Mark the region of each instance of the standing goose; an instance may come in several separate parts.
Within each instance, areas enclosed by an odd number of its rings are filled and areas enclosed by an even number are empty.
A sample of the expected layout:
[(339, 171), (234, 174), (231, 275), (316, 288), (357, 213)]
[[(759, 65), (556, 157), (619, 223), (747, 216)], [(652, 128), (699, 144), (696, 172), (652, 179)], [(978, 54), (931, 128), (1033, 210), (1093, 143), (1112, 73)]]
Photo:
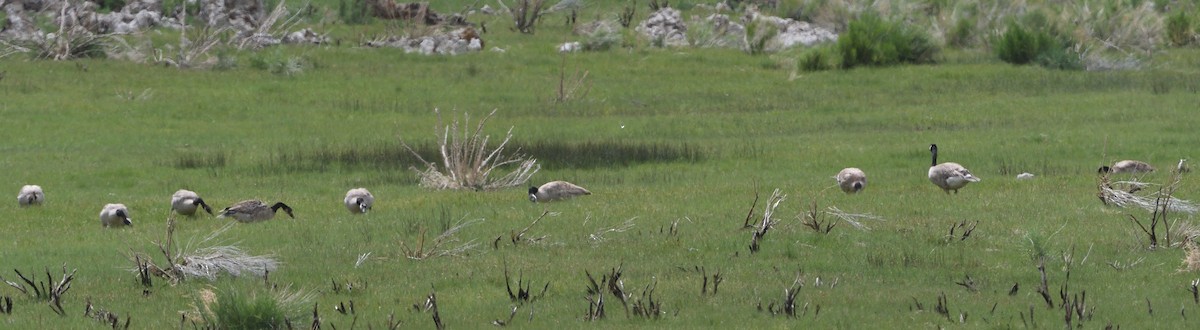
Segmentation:
[(539, 187), (530, 187), (528, 191), (530, 202), (546, 202), (564, 199), (584, 195), (591, 195), (590, 191), (574, 184), (564, 181), (553, 181), (544, 184)]
[(1155, 169), (1147, 163), (1135, 160), (1122, 160), (1113, 164), (1111, 167), (1107, 166), (1103, 166), (1099, 168), (1099, 172), (1104, 173), (1144, 173), (1153, 172)]
[(294, 219), (293, 210), (288, 206), (282, 202), (278, 202), (268, 207), (265, 203), (259, 200), (246, 200), (226, 208), (221, 211), (220, 218), (228, 217), (232, 217), (240, 222), (247, 223), (257, 222), (272, 219), (278, 210), (282, 208), (286, 212), (288, 216)]
[(930, 149), (932, 156), (932, 164), (928, 171), (928, 177), (931, 182), (942, 189), (949, 194), (952, 189), (957, 195), (958, 189), (962, 188), (971, 182), (977, 182), (981, 180), (970, 173), (970, 171), (961, 165), (953, 162), (937, 163), (937, 144), (931, 144)]
[(21, 189), (17, 197), (20, 206), (25, 207), (33, 205), (39, 205), (43, 203), (45, 198), (42, 188), (37, 185), (24, 185)]
[(859, 168), (850, 167), (841, 170), (835, 177), (836, 180), (840, 188), (846, 193), (857, 193), (864, 189), (867, 182), (866, 174)]
[(124, 204), (106, 204), (99, 214), (99, 218), (103, 227), (111, 227), (128, 225), (132, 225), (132, 221), (130, 217), (127, 209)]
[(197, 210), (197, 206), (201, 207), (212, 216), (212, 212), (210, 206), (205, 203), (203, 199), (199, 197), (197, 193), (189, 190), (180, 189), (172, 195), (171, 206), (172, 210), (181, 215), (190, 216), (195, 214)]
[(358, 214), (365, 214), (372, 208), (374, 200), (373, 196), (366, 188), (356, 188), (348, 191), (344, 199), (344, 203), (346, 207), (351, 213)]

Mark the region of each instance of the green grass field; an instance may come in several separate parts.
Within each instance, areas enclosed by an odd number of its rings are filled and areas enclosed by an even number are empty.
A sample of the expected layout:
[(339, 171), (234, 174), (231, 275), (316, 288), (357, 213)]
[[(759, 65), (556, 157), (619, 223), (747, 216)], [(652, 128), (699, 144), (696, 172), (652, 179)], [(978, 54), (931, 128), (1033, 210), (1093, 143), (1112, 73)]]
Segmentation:
[[(57, 282), (63, 267), (78, 273), (62, 301), (66, 316), (55, 315), (47, 302), (4, 285), (0, 295), (13, 298), (12, 314), (0, 314), (4, 328), (94, 328), (102, 325), (83, 314), (88, 301), (141, 329), (213, 325), (206, 297), (299, 296), (280, 307), (298, 329), (311, 326), (314, 304), (324, 328), (386, 328), (391, 317), (403, 328), (433, 328), (432, 312), (417, 308), (435, 291), (441, 320), (450, 328), (489, 328), (496, 319), (517, 327), (840, 328), (892, 327), (1053, 328), (1067, 323), (1060, 291), (1084, 304), (1080, 327), (1191, 328), (1200, 323), (1200, 308), (1189, 289), (1197, 273), (1180, 271), (1185, 251), (1178, 246), (1153, 249), (1128, 215), (1148, 220), (1149, 212), (1103, 205), (1096, 197), (1096, 167), (1123, 159), (1141, 159), (1161, 169), (1140, 179), (1162, 184), (1179, 158), (1195, 158), (1200, 52), (1178, 48), (1155, 56), (1145, 70), (1110, 72), (1061, 71), (1003, 64), (986, 54), (950, 52), (940, 64), (797, 73), (785, 54), (755, 57), (736, 50), (634, 48), (560, 56), (554, 46), (572, 36), (553, 20), (531, 37), (495, 27), (488, 44), (508, 51), (432, 57), (348, 46), (288, 47), (235, 54), (239, 66), (228, 70), (192, 71), (112, 60), (34, 61), (19, 57), (0, 58), (0, 149), (0, 182), (14, 194), (24, 184), (41, 184), (48, 196), (44, 206), (20, 209), (15, 202), (0, 203), (0, 278), (21, 283), (13, 268), (44, 283), (47, 269)], [(565, 180), (587, 187), (595, 194), (559, 203), (532, 204), (522, 187), (495, 191), (431, 191), (420, 187), (400, 144), (433, 145), (436, 107), (448, 118), (470, 112), (473, 121), (497, 109), (486, 130), (496, 140), (512, 126), (515, 142), (544, 164), (531, 183)], [(148, 289), (139, 282), (130, 255), (141, 252), (163, 262), (155, 242), (164, 240), (171, 192), (183, 188), (197, 191), (217, 210), (247, 198), (287, 202), (297, 217), (234, 226), (215, 240), (282, 262), (268, 277), (195, 279), (172, 285), (157, 277)], [(984, 180), (949, 196), (928, 181), (929, 143), (940, 145), (940, 161), (960, 162)], [(787, 195), (774, 214), (781, 222), (764, 237), (759, 253), (749, 253), (751, 231), (741, 226), (757, 193), (756, 217), (775, 188)], [(619, 266), (630, 311), (613, 294), (603, 294), (608, 317), (589, 322), (588, 272), (597, 279)], [(824, 235), (800, 224), (812, 204), (882, 217), (864, 222), (869, 231), (841, 223)], [(477, 244), (463, 255), (412, 260), (403, 252), (455, 225), (474, 220), (443, 247)], [(232, 220), (202, 216), (178, 219), (174, 238), (184, 250), (203, 246), (203, 238)], [(308, 64), (300, 75), (284, 76), (249, 66), (252, 57), (301, 56)], [(587, 94), (565, 102), (554, 102), (563, 62), (568, 73), (587, 70)], [(861, 195), (845, 195), (834, 187), (833, 174), (851, 165), (866, 170), (870, 183)], [(346, 189), (368, 187), (378, 199), (372, 213), (351, 216), (340, 203)], [(102, 229), (96, 216), (105, 203), (129, 205), (133, 227)], [(530, 284), (537, 300), (515, 303), (506, 292), (504, 267)], [(649, 285), (661, 310), (656, 319), (637, 316), (631, 310)], [(782, 315), (784, 292), (799, 280), (795, 318)], [(1044, 256), (1052, 308), (1041, 298), (1037, 256)], [(1193, 201), (1200, 192), (1191, 176), (1185, 176), (1175, 196)], [(526, 235), (537, 240), (512, 243), (509, 236), (549, 211)], [(978, 223), (968, 239), (948, 235), (951, 226)], [(1170, 214), (1173, 231), (1196, 221), (1192, 215)], [(550, 154), (548, 150), (574, 150), (595, 155)], [(353, 304), (355, 313), (339, 313), (334, 306)], [(1016, 181), (1021, 171), (1037, 174), (1034, 180)], [(723, 279), (713, 294), (712, 274)], [(946, 316), (936, 311), (943, 294)]]

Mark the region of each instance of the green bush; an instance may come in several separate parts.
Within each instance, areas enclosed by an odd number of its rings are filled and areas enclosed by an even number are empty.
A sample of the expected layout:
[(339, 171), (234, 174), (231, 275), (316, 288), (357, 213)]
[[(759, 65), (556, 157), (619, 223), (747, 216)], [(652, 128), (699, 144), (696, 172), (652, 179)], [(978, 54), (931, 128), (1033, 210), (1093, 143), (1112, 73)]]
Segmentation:
[(868, 13), (850, 23), (847, 31), (840, 36), (837, 43), (837, 47), (842, 59), (842, 68), (850, 68), (861, 65), (878, 66), (883, 66), (907, 63), (914, 64), (932, 63), (939, 49), (925, 32), (908, 27), (900, 23), (885, 21), (874, 14)]
[(275, 329), (282, 328), (286, 321), (286, 312), (276, 299), (268, 295), (257, 295), (251, 296), (243, 295), (233, 288), (217, 291), (217, 303), (213, 311), (219, 329)]
[(1044, 30), (1028, 30), (1014, 22), (1009, 24), (1005, 32), (1000, 35), (995, 45), (996, 54), (1002, 61), (1016, 65), (1035, 63), (1045, 67), (1059, 69), (1080, 69), (1082, 66), (1079, 59), (1067, 51), (1067, 42), (1058, 40), (1048, 32)]
[(959, 48), (966, 48), (972, 46), (974, 38), (975, 20), (968, 18), (962, 18), (957, 21), (951, 30), (947, 32), (946, 40), (947, 44)]
[(1166, 27), (1167, 39), (1170, 44), (1177, 47), (1186, 46), (1192, 43), (1193, 39), (1193, 25), (1189, 16), (1181, 9), (1177, 14), (1171, 15), (1167, 18)]
[(835, 57), (833, 48), (827, 46), (825, 47), (812, 48), (799, 56), (797, 63), (799, 69), (805, 71), (822, 71), (831, 69), (836, 67), (836, 63), (834, 63)]
[(371, 8), (366, 0), (341, 0), (338, 4), (338, 14), (343, 23), (350, 25), (361, 25), (370, 23), (371, 19)]

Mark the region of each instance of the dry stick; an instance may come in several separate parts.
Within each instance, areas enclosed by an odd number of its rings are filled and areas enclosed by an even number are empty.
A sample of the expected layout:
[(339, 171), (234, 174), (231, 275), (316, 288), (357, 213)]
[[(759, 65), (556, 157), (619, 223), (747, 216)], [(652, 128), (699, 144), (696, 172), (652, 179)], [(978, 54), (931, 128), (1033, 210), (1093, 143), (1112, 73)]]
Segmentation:
[(519, 232), (515, 233), (510, 233), (511, 239), (513, 244), (516, 245), (528, 231), (550, 212), (549, 210), (545, 210), (542, 214), (531, 223)]
[(1200, 279), (1197, 279), (1192, 281), (1189, 290), (1192, 293), (1194, 302), (1197, 304), (1200, 304), (1200, 286)]
[(944, 293), (945, 292), (940, 292), (937, 298), (937, 304), (935, 307), (935, 311), (950, 320), (950, 316), (948, 308), (948, 301)]
[(315, 330), (319, 330), (321, 328), (321, 324), (318, 312), (318, 303), (314, 303), (314, 307), (312, 313), (312, 317), (311, 328)]
[(1037, 268), (1039, 270), (1041, 277), (1041, 282), (1040, 286), (1037, 291), (1042, 296), (1049, 308), (1053, 308), (1054, 306), (1051, 298), (1048, 292), (1047, 276), (1045, 270), (1044, 261), (1045, 257), (1040, 257), (1039, 262)]
[(720, 271), (719, 270), (712, 276), (713, 278), (713, 282), (712, 295), (716, 295), (717, 293), (719, 283), (720, 284), (723, 279), (720, 275)]
[(754, 188), (755, 193), (754, 195), (755, 197), (744, 221), (743, 229), (748, 228), (752, 228), (751, 219), (753, 218), (755, 209), (760, 196), (757, 189), (757, 183), (755, 189)]

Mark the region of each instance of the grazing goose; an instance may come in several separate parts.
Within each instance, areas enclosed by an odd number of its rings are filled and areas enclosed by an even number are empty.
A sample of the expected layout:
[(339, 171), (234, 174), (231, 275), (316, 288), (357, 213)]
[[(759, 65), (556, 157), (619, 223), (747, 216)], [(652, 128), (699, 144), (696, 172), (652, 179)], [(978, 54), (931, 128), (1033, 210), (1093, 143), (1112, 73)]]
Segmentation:
[(1098, 172), (1105, 173), (1144, 173), (1153, 172), (1155, 169), (1150, 165), (1142, 161), (1130, 160), (1122, 160), (1115, 163), (1111, 166), (1104, 166), (1100, 167)]
[(181, 215), (190, 216), (195, 214), (198, 206), (202, 207), (206, 212), (212, 215), (211, 209), (198, 194), (192, 191), (181, 189), (174, 193), (171, 200), (171, 206), (172, 210)]
[(117, 226), (132, 225), (132, 221), (128, 214), (128, 210), (124, 204), (106, 204), (99, 214), (99, 218), (103, 227), (112, 227)]
[(373, 205), (374, 199), (373, 195), (366, 188), (356, 188), (348, 191), (344, 199), (345, 206), (351, 213), (358, 214), (364, 214), (368, 212)]
[(21, 189), (17, 197), (20, 206), (25, 207), (33, 205), (39, 205), (43, 203), (45, 198), (42, 188), (37, 185), (24, 185)]
[(530, 187), (528, 191), (530, 202), (545, 202), (559, 200), (584, 195), (592, 194), (586, 189), (571, 183), (564, 181), (553, 181), (548, 183), (544, 184), (539, 187)]
[(864, 189), (867, 182), (866, 174), (861, 169), (852, 167), (843, 169), (835, 176), (835, 178), (841, 190), (847, 193), (857, 193)]
[(982, 180), (972, 175), (969, 170), (959, 164), (953, 162), (937, 163), (937, 144), (931, 144), (930, 149), (932, 156), (932, 164), (928, 171), (928, 177), (932, 183), (941, 188), (948, 194), (953, 190), (957, 195), (958, 189), (962, 188), (971, 182), (977, 182)]
[(268, 207), (265, 203), (259, 200), (245, 200), (222, 210), (218, 217), (232, 217), (240, 222), (248, 223), (268, 220), (273, 218), (278, 210), (282, 208), (286, 212), (288, 216), (294, 219), (293, 210), (288, 206), (282, 202), (278, 202)]

